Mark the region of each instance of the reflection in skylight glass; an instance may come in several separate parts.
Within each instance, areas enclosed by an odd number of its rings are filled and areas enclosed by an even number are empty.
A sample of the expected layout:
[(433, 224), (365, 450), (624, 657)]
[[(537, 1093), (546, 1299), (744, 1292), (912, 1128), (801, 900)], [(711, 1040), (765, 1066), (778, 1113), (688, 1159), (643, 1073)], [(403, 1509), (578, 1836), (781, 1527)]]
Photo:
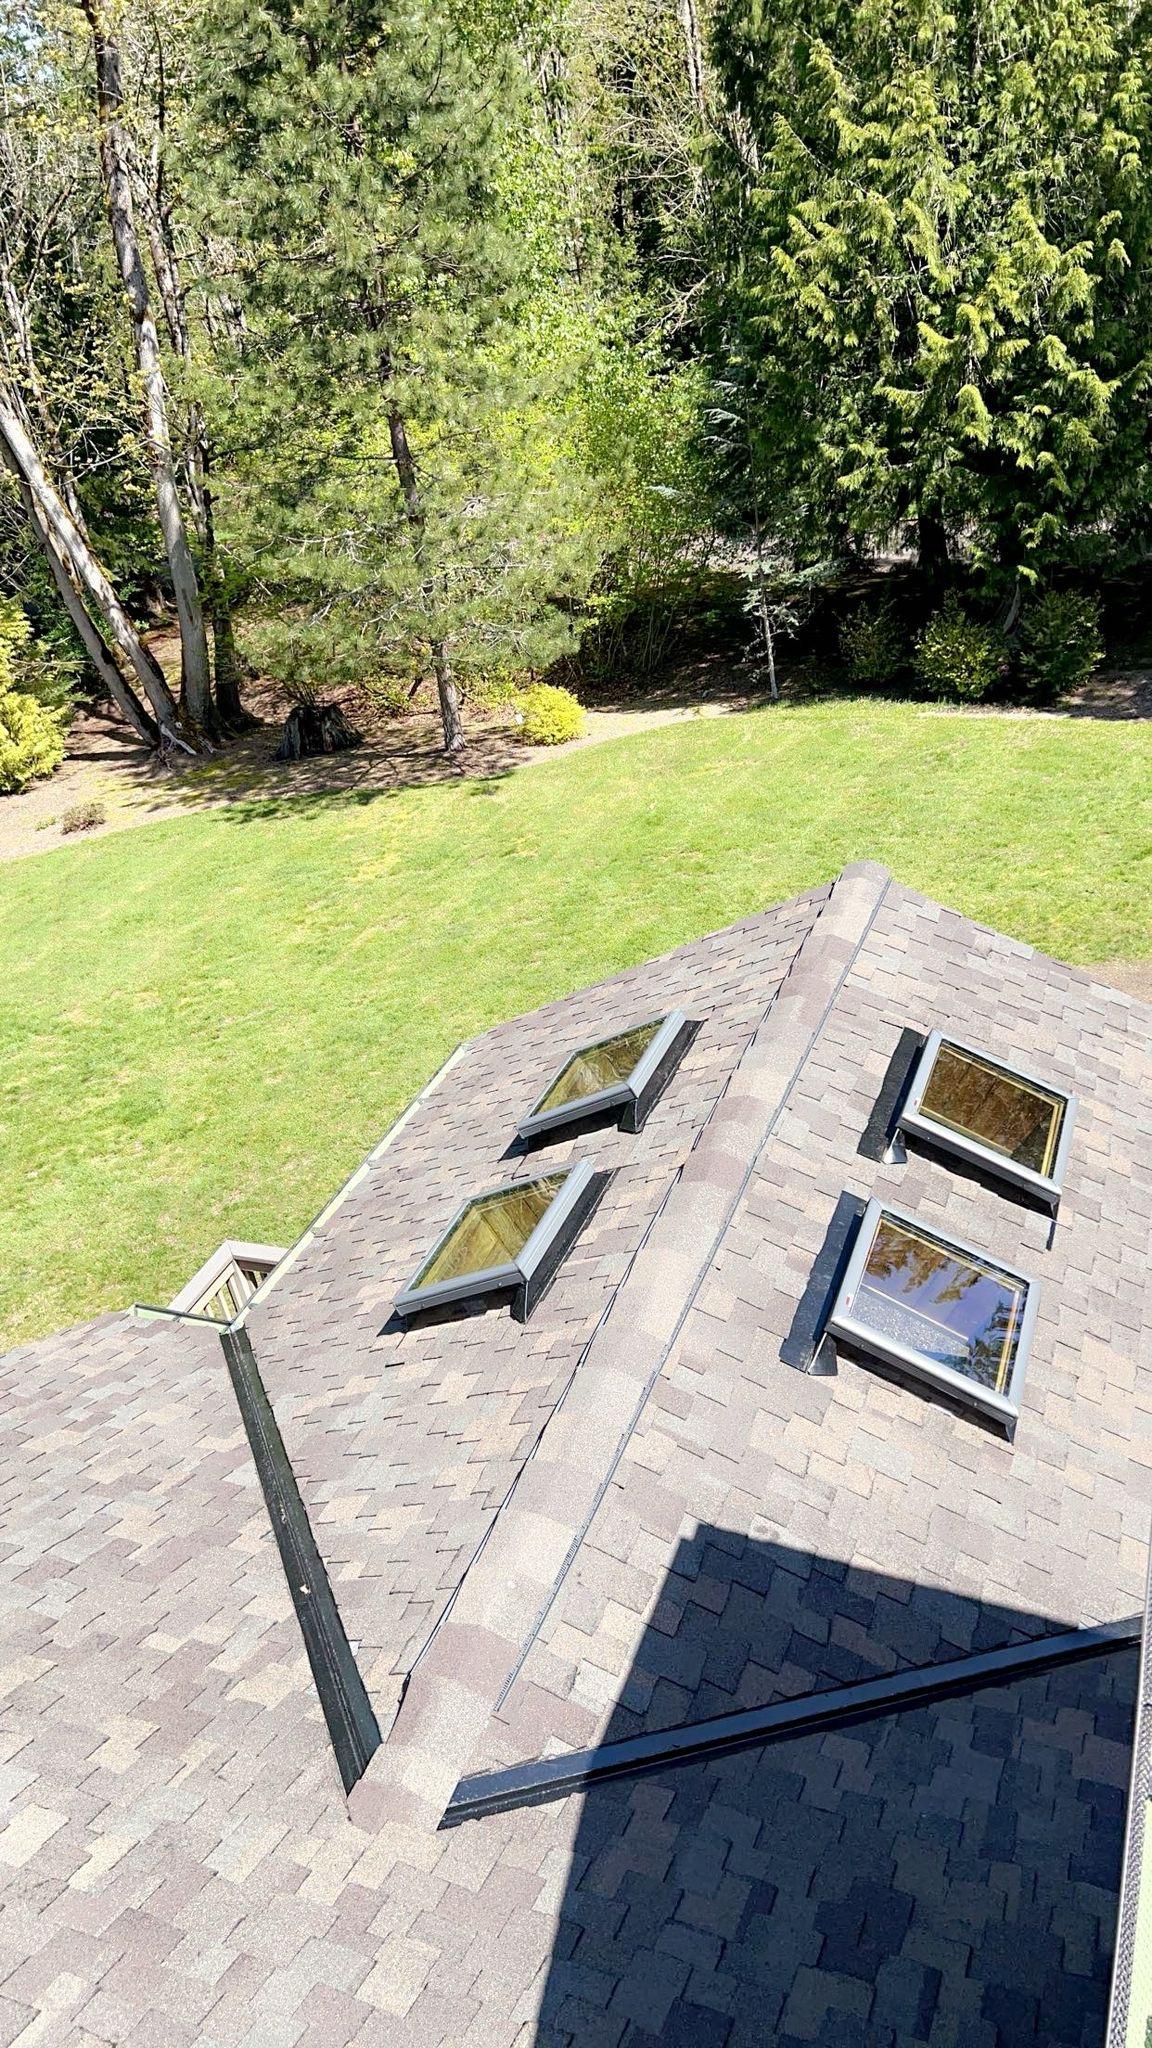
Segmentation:
[(1027, 1285), (921, 1231), (884, 1214), (880, 1217), (855, 1299), (849, 1304), (852, 1317), (886, 1339), (1003, 1393), (1014, 1361)]
[(920, 1103), (920, 1114), (993, 1150), (1042, 1176), (1052, 1175), (1065, 1112), (1065, 1098), (1020, 1077), (986, 1059), (946, 1042), (941, 1043)]
[(471, 1203), (412, 1283), (417, 1288), (505, 1266), (516, 1260), (568, 1176), (562, 1172), (483, 1195)]
[(531, 1113), (536, 1115), (573, 1103), (625, 1083), (643, 1054), (659, 1032), (664, 1020), (660, 1018), (582, 1049), (573, 1055)]

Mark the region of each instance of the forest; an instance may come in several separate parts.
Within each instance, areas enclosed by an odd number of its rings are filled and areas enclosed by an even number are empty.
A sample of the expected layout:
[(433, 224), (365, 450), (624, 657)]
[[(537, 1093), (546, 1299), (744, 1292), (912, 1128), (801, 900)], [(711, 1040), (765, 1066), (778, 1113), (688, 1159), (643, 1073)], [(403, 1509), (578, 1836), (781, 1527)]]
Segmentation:
[(1150, 524), (1152, 10), (1133, 0), (441, 0), (1, 0), (0, 42), (0, 792), (53, 771), (77, 701), (103, 701), (163, 761), (218, 751), (252, 719), (245, 692), (261, 676), (306, 710), (352, 690), (389, 718), (424, 697), (454, 755), (477, 711), (517, 704), (545, 740), (569, 737), (583, 701), (623, 676), (640, 692), (691, 646), (723, 645), (768, 699), (789, 671), (848, 690), (1049, 706), (1092, 674), (1148, 556)]

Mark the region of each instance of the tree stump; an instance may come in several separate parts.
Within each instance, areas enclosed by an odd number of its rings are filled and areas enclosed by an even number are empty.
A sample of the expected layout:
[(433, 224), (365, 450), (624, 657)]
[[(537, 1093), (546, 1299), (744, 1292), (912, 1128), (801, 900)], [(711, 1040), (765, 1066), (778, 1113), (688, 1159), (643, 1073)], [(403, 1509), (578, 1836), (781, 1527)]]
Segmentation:
[(349, 725), (339, 704), (304, 704), (294, 706), (286, 721), (276, 756), (276, 760), (291, 761), (353, 749), (363, 744), (363, 736)]

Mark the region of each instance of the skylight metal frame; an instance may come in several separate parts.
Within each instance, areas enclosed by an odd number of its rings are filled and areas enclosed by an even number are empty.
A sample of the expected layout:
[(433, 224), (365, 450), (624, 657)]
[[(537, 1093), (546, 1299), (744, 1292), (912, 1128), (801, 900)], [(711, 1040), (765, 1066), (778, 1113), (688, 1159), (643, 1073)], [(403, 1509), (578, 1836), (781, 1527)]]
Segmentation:
[(394, 1312), (405, 1320), (419, 1312), (479, 1296), (517, 1290), (519, 1299), (513, 1310), (524, 1321), (596, 1205), (610, 1176), (595, 1171), (591, 1161), (584, 1159), (571, 1168), (515, 1260), (418, 1286), (418, 1275), (431, 1265), (470, 1209), (478, 1202), (503, 1194), (513, 1194), (547, 1176), (542, 1174), (503, 1183), (467, 1196), (429, 1250), (422, 1255), (412, 1279), (394, 1299)]
[[(661, 1026), (627, 1077), (620, 1082), (544, 1111), (535, 1106), (517, 1125), (517, 1136), (525, 1140), (618, 1108), (623, 1110), (622, 1125), (628, 1132), (637, 1133), (700, 1026), (678, 1008), (664, 1016)], [(637, 1024), (624, 1027), (570, 1050), (536, 1097), (537, 1105), (545, 1101), (571, 1063), (583, 1054), (657, 1021), (650, 1017)]]
[[(1074, 1133), (1078, 1096), (1014, 1061), (1009, 1062), (948, 1032), (935, 1030), (930, 1033), (913, 1071), (906, 1098), (896, 1120), (898, 1129), (985, 1170), (993, 1176), (1033, 1195), (1055, 1215), (1060, 1203), (1068, 1157)], [(1051, 1173), (1045, 1175), (1013, 1160), (1002, 1152), (939, 1122), (920, 1107), (941, 1048), (948, 1047), (995, 1068), (1005, 1075), (1064, 1103), (1064, 1112)]]
[[(1039, 1287), (1034, 1277), (878, 1198), (872, 1198), (863, 1213), (850, 1257), (825, 1324), (826, 1334), (934, 1386), (962, 1404), (973, 1407), (1000, 1424), (1011, 1438), (1019, 1416), (1020, 1400), (1038, 1311)], [(1015, 1352), (1006, 1390), (1002, 1393), (878, 1331), (852, 1314), (851, 1305), (864, 1279), (867, 1262), (880, 1222), (884, 1219), (938, 1242), (949, 1250), (1023, 1287), (1024, 1295)]]

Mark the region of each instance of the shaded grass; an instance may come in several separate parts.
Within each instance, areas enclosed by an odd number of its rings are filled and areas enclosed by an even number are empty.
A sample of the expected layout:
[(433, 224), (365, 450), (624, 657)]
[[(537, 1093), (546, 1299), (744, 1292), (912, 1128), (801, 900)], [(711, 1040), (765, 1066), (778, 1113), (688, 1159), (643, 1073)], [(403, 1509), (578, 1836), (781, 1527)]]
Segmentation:
[(683, 724), (567, 755), (494, 782), (235, 806), (126, 832), (0, 867), (0, 1335), (13, 1342), (135, 1298), (165, 1300), (226, 1233), (288, 1243), (460, 1037), (827, 879), (848, 859), (871, 856), (926, 893), (1072, 961), (1152, 953), (1152, 732), (1137, 724), (958, 714), (883, 703), (834, 702)]

